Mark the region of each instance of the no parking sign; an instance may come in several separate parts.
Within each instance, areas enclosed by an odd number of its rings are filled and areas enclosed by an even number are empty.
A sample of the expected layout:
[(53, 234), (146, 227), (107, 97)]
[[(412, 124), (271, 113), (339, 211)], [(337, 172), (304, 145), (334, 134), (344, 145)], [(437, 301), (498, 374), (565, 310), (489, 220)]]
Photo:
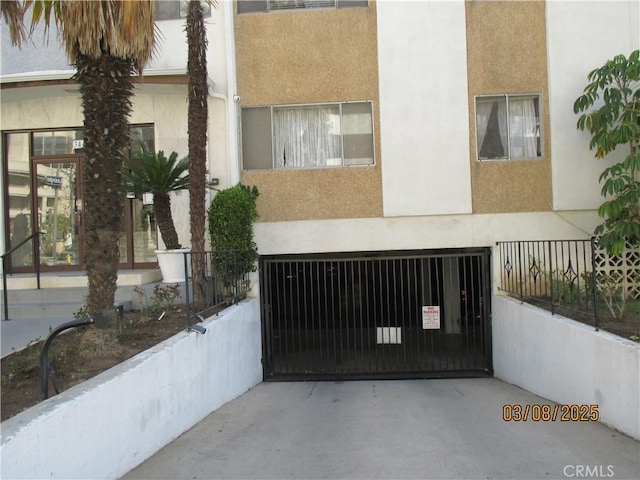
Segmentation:
[(423, 329), (441, 329), (440, 312), (440, 306), (423, 306), (422, 309)]

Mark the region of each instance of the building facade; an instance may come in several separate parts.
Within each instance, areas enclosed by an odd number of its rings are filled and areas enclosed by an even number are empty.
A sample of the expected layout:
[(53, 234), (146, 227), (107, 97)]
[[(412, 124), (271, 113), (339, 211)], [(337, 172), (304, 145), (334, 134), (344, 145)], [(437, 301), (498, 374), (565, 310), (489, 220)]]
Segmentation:
[[(3, 172), (2, 177), (2, 252), (6, 251), (36, 230), (43, 232), (40, 263), (44, 271), (83, 270), (82, 236), (83, 232), (82, 213), (83, 115), (78, 86), (71, 78), (74, 72), (54, 32), (46, 42), (41, 28), (21, 50), (11, 45), (5, 24), (1, 28), (2, 40), (1, 115)], [(156, 24), (159, 32), (156, 53), (136, 84), (131, 118), (132, 150), (144, 148), (178, 153), (180, 157), (188, 154), (187, 123), (187, 43), (184, 29), (186, 10), (185, 1), (162, 1), (156, 5)], [(233, 4), (222, 2), (215, 8), (207, 7), (205, 18), (208, 46), (209, 115), (207, 157), (209, 175), (225, 187), (239, 181), (236, 141), (232, 141), (237, 108), (233, 100), (235, 80), (232, 42)], [(163, 246), (155, 227), (150, 195), (126, 199), (120, 245), (121, 269), (149, 268), (157, 265), (155, 249)], [(175, 195), (172, 206), (180, 241), (187, 246), (190, 242), (188, 218), (188, 193)], [(34, 271), (32, 249), (28, 245), (11, 256), (10, 272)]]
[[(423, 1), (263, 0), (219, 3), (207, 18), (210, 81), (209, 172), (223, 188), (241, 182), (259, 187), (256, 241), (262, 255), (490, 247), (498, 240), (587, 238), (599, 222), (595, 212), (601, 201), (597, 177), (610, 160), (596, 161), (588, 148), (589, 136), (577, 130), (572, 105), (586, 83), (586, 73), (618, 53), (628, 54), (640, 44), (640, 8), (638, 0), (594, 1)], [(33, 44), (19, 50), (9, 45), (6, 27), (2, 24), (2, 239), (3, 252), (36, 229), (49, 231), (43, 262), (46, 269), (81, 269), (82, 195), (78, 172), (82, 167), (82, 111), (72, 69), (54, 38), (44, 47), (36, 33)], [(153, 149), (187, 153), (186, 46), (182, 1), (158, 2), (159, 51), (137, 85), (131, 122), (133, 139)], [(147, 267), (155, 263), (154, 251), (158, 242), (147, 196), (127, 201), (121, 247), (123, 268)], [(181, 243), (189, 245), (188, 195), (177, 195), (173, 203)], [(20, 272), (30, 260), (16, 258), (10, 268)]]

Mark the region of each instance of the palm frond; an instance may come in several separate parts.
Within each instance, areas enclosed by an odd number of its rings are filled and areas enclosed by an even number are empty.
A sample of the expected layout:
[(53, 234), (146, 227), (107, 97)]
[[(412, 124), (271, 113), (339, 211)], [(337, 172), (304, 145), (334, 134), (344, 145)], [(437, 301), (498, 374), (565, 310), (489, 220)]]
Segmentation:
[(123, 173), (124, 190), (137, 194), (149, 192), (156, 194), (168, 194), (169, 192), (189, 189), (189, 177), (188, 172), (189, 158), (185, 157), (179, 160), (176, 152), (172, 152), (167, 158), (163, 151), (153, 152), (144, 151), (134, 155), (132, 159), (125, 160), (124, 165), (125, 169)]
[(24, 8), (18, 0), (7, 0), (5, 1), (0, 1), (0, 14), (10, 29), (10, 37), (13, 45), (20, 46), (27, 38), (26, 31), (23, 18), (24, 14)]

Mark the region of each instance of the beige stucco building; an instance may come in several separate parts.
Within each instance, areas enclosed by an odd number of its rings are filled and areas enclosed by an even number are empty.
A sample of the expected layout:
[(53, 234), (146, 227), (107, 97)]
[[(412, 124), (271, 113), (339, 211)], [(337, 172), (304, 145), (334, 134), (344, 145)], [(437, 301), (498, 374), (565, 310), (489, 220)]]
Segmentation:
[[(241, 182), (259, 187), (256, 241), (262, 255), (490, 247), (498, 240), (587, 238), (599, 220), (595, 211), (601, 201), (597, 177), (609, 160), (596, 161), (588, 148), (589, 136), (576, 130), (572, 104), (586, 83), (586, 73), (618, 53), (628, 53), (640, 45), (640, 6), (637, 0), (567, 2), (558, 0), (538, 1), (292, 1), (221, 2), (207, 17), (209, 49), (209, 173), (223, 188)], [(2, 251), (16, 242), (16, 217), (30, 231), (55, 228), (42, 266), (49, 269), (81, 269), (82, 189), (77, 177), (82, 165), (82, 111), (72, 69), (54, 40), (45, 47), (35, 43), (20, 50), (11, 47), (2, 24), (2, 232)], [(158, 52), (136, 89), (131, 123), (137, 140), (162, 150), (187, 154), (186, 45), (180, 2), (160, 2), (158, 26), (162, 34)], [(122, 268), (147, 268), (154, 264), (158, 239), (149, 210), (149, 197), (128, 200), (121, 246)], [(188, 195), (182, 193), (173, 202), (181, 242), (189, 245)], [(12, 271), (32, 268), (15, 262)]]

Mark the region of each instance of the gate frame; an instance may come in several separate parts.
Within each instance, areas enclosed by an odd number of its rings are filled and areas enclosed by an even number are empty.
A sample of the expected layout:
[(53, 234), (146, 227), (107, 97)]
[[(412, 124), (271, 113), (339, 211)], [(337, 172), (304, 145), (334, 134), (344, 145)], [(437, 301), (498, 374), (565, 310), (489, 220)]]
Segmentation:
[[(260, 309), (262, 332), (262, 360), (264, 381), (315, 381), (381, 379), (418, 379), (441, 378), (480, 377), (493, 376), (492, 319), (492, 247), (468, 247), (464, 248), (413, 249), (376, 251), (292, 253), (286, 254), (259, 255), (259, 279), (261, 292)], [(483, 298), (482, 313), (484, 319), (481, 337), (485, 346), (483, 358), (485, 365), (483, 369), (402, 372), (344, 373), (335, 372), (324, 375), (315, 374), (310, 375), (273, 373), (269, 356), (273, 352), (271, 343), (270, 332), (273, 332), (273, 325), (267, 325), (267, 321), (272, 318), (268, 311), (269, 307), (265, 301), (272, 286), (266, 277), (265, 262), (328, 261), (404, 259), (411, 257), (434, 258), (468, 257), (479, 256), (480, 273), (483, 285), (479, 291)]]

